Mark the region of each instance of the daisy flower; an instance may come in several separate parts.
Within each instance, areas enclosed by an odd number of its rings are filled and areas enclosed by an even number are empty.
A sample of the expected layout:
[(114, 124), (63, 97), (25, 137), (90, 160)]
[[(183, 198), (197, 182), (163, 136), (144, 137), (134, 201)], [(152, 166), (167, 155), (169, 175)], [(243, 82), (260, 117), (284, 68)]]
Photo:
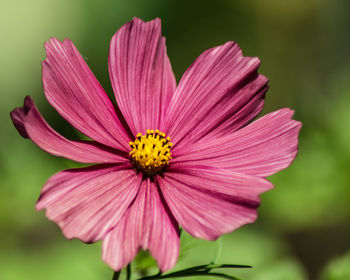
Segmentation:
[(257, 72), (260, 62), (256, 57), (244, 57), (238, 45), (232, 42), (207, 50), (199, 56), (187, 70), (177, 85), (166, 51), (165, 39), (161, 34), (161, 24), (159, 19), (148, 22), (135, 18), (120, 28), (111, 40), (109, 56), (109, 73), (117, 104), (113, 104), (71, 41), (66, 39), (62, 42), (54, 38), (45, 44), (47, 56), (42, 65), (42, 77), (45, 95), (48, 101), (71, 125), (91, 139), (84, 141), (74, 141), (66, 139), (51, 128), (41, 115), (30, 97), (26, 97), (23, 107), (14, 109), (11, 114), (14, 125), (22, 136), (29, 139), (46, 152), (78, 162), (95, 164), (89, 167), (64, 170), (52, 176), (44, 186), (36, 206), (37, 210), (46, 209), (46, 217), (58, 224), (67, 239), (77, 238), (87, 243), (102, 240), (102, 259), (115, 270), (119, 270), (132, 261), (140, 249), (149, 250), (163, 273), (176, 264), (179, 252), (179, 226), (194, 237), (209, 240), (213, 240), (242, 226), (256, 220), (260, 194), (274, 187), (265, 178), (290, 165), (297, 153), (298, 134), (302, 124), (292, 119), (293, 111), (286, 108), (268, 114), (253, 122), (263, 108), (265, 92), (268, 88), (268, 79)]

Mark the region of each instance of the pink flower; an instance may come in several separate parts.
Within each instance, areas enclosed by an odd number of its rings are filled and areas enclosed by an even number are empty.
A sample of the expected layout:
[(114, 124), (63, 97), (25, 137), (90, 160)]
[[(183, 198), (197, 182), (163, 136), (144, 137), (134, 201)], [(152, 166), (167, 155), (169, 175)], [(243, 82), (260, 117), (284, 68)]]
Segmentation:
[(88, 243), (103, 240), (103, 260), (115, 270), (119, 270), (132, 261), (139, 249), (149, 250), (163, 272), (175, 266), (179, 251), (179, 226), (196, 238), (212, 240), (241, 226), (256, 221), (259, 202), (259, 194), (274, 187), (265, 178), (290, 165), (297, 153), (298, 133), (302, 124), (291, 119), (293, 111), (285, 108), (251, 121), (262, 111), (268, 79), (256, 72), (260, 63), (258, 58), (244, 57), (238, 45), (232, 42), (208, 50), (199, 56), (184, 74), (177, 87), (166, 51), (165, 40), (161, 35), (161, 26), (159, 18), (148, 23), (136, 18), (123, 26), (112, 38), (109, 56), (109, 72), (118, 107), (113, 104), (71, 41), (67, 39), (62, 42), (54, 38), (45, 44), (47, 56), (42, 65), (43, 84), (47, 100), (70, 124), (93, 140), (89, 141), (71, 141), (58, 134), (44, 120), (30, 97), (26, 97), (23, 107), (13, 110), (11, 116), (15, 126), (23, 137), (29, 138), (42, 149), (54, 155), (85, 163), (98, 163), (90, 167), (66, 170), (52, 176), (44, 186), (36, 206), (37, 210), (46, 209), (46, 216), (58, 224), (68, 239), (77, 238)]

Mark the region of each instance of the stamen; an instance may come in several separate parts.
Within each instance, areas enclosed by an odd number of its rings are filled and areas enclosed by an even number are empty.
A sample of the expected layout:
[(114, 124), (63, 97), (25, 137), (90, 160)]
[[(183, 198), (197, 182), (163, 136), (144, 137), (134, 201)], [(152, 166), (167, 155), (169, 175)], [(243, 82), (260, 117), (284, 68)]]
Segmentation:
[(134, 142), (130, 142), (129, 144), (131, 148), (130, 155), (132, 163), (137, 170), (143, 172), (147, 176), (152, 176), (162, 172), (168, 165), (171, 158), (171, 154), (170, 149), (172, 145), (170, 137), (165, 137), (165, 133), (161, 132), (157, 129), (155, 130), (147, 130), (145, 135), (138, 133)]

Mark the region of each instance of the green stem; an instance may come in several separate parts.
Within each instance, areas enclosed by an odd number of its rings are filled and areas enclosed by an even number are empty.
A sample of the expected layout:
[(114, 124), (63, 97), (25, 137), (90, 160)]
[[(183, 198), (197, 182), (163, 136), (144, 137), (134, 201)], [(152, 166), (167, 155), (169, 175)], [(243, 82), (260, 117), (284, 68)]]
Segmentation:
[(127, 274), (126, 276), (126, 280), (130, 280), (131, 278), (131, 266), (132, 265), (128, 264), (126, 270), (126, 274)]
[(217, 244), (217, 250), (216, 255), (212, 263), (214, 264), (217, 263), (218, 260), (221, 255), (222, 249), (222, 240), (220, 237), (219, 240), (218, 238), (216, 242)]
[[(131, 278), (131, 267), (129, 263), (126, 268), (126, 280), (130, 280)], [(112, 280), (119, 280), (121, 273), (121, 271), (115, 271), (113, 275), (113, 276)]]
[(118, 280), (120, 276), (121, 272), (122, 271), (115, 271), (113, 275), (113, 276), (112, 280)]

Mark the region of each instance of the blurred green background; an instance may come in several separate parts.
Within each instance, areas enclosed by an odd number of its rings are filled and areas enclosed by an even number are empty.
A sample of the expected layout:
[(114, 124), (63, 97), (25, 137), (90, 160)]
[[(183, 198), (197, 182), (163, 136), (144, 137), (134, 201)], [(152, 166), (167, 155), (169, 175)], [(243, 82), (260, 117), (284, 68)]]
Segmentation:
[[(20, 137), (10, 121), (9, 112), (15, 107), (21, 106), (25, 95), (31, 95), (50, 124), (65, 136), (76, 137), (75, 133), (48, 104), (44, 97), (41, 82), (41, 62), (45, 57), (43, 43), (51, 37), (70, 38), (81, 52), (97, 77), (108, 92), (112, 93), (107, 71), (107, 59), (110, 38), (120, 26), (135, 16), (148, 20), (158, 17), (162, 18), (163, 33), (167, 39), (168, 52), (177, 80), (197, 56), (206, 49), (234, 39), (248, 56), (257, 56), (262, 59), (261, 73), (269, 77), (271, 87), (267, 95), (264, 114), (282, 107), (290, 107), (296, 110), (295, 118), (303, 122), (301, 134), (299, 155), (291, 167), (270, 178), (277, 188), (263, 195), (258, 221), (221, 238), (219, 242), (206, 242), (192, 239), (186, 234), (182, 236), (182, 252), (176, 269), (211, 262), (216, 256), (219, 263), (251, 264), (253, 269), (228, 271), (233, 274), (249, 280), (293, 280), (314, 279), (331, 280), (350, 279), (350, 169), (350, 54), (350, 0), (264, 0), (239, 1), (131, 0), (127, 1), (61, 0), (0, 0), (0, 29), (1, 33), (0, 56), (0, 127), (1, 131), (0, 172), (0, 280), (31, 279), (66, 279), (103, 280), (112, 278), (112, 272), (101, 260), (100, 243), (87, 245), (75, 240), (69, 241), (64, 238), (56, 225), (45, 218), (43, 212), (36, 213), (34, 206), (42, 186), (52, 173), (77, 165), (61, 158), (56, 158), (40, 150), (31, 142)], [(148, 259), (141, 256), (134, 266), (140, 269), (148, 265)], [(217, 250), (221, 246), (223, 251), (217, 257)]]

